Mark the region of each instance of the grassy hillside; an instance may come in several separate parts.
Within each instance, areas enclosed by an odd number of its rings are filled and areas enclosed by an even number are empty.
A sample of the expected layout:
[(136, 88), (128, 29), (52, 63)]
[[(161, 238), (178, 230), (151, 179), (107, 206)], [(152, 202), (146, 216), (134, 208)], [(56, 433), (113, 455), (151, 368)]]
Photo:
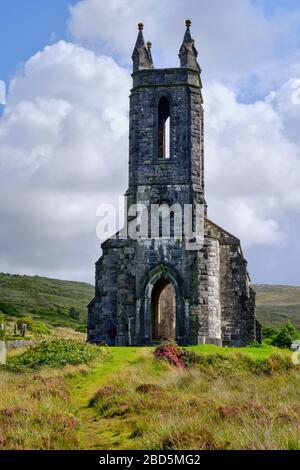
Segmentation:
[[(4, 274), (0, 274), (0, 311), (5, 314), (10, 318), (23, 316), (29, 314), (54, 326), (62, 326), (77, 327), (86, 323), (86, 307), (94, 295), (94, 289), (91, 285), (83, 283), (57, 280), (39, 277), (34, 277)], [(69, 317), (69, 311), (73, 306), (80, 314), (80, 319), (77, 321)]]
[[(197, 346), (189, 349), (201, 356), (201, 363), (186, 369), (179, 369), (163, 361), (154, 360), (151, 348), (95, 348), (96, 356), (91, 364), (74, 365), (72, 350), (66, 350), (72, 365), (62, 368), (54, 368), (54, 348), (50, 348), (52, 360), (47, 367), (31, 370), (27, 361), (26, 372), (22, 373), (0, 368), (0, 449), (48, 449), (123, 450), (144, 449), (148, 450), (271, 449), (300, 449), (300, 381), (299, 368), (290, 361), (291, 352), (269, 347), (236, 349), (211, 346)], [(59, 347), (57, 359), (65, 360)]]
[[(0, 310), (11, 318), (29, 314), (54, 326), (64, 326), (75, 327), (86, 323), (86, 306), (94, 295), (94, 287), (85, 283), (57, 280), (47, 278), (0, 274)], [(300, 287), (260, 285), (254, 285), (257, 296), (257, 314), (258, 318), (264, 326), (278, 327), (284, 324), (290, 318), (300, 331)], [(80, 321), (74, 321), (68, 315), (71, 306), (80, 312)]]
[(257, 316), (262, 325), (272, 327), (279, 327), (284, 325), (289, 318), (300, 331), (300, 287), (273, 285), (255, 285), (254, 288), (257, 294)]

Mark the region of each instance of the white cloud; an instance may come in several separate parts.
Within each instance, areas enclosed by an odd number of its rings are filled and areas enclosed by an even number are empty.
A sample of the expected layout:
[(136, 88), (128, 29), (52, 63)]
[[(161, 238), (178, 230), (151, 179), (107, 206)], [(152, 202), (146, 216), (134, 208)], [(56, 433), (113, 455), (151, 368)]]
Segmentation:
[(128, 91), (130, 87), (129, 74), (108, 57), (97, 56), (92, 52), (73, 44), (61, 41), (38, 53), (25, 64), (23, 75), (15, 78), (10, 87), (5, 112), (0, 121), (0, 161), (1, 265), (2, 270), (19, 271), (22, 265), (27, 272), (34, 268), (37, 273), (46, 270), (54, 275), (64, 276), (65, 269), (74, 266), (74, 275), (77, 279), (77, 269), (85, 265), (84, 272), (90, 271), (90, 280), (93, 275), (93, 264), (97, 255), (96, 247), (100, 243), (95, 239), (96, 209), (99, 203), (112, 199), (126, 188), (127, 177), (126, 173), (128, 154)]
[(115, 184), (121, 182), (117, 178), (127, 161), (128, 119), (128, 91), (130, 87), (129, 74), (110, 58), (103, 56), (97, 56), (93, 53), (73, 44), (62, 41), (33, 56), (24, 66), (24, 75), (16, 78), (10, 86), (5, 113), (1, 120), (0, 135), (1, 146), (0, 151), (2, 170), (9, 175), (30, 178), (32, 183), (48, 188), (75, 191), (83, 186), (90, 191), (97, 192), (108, 185), (107, 178), (107, 171), (116, 173)]
[[(286, 234), (276, 219), (270, 217), (265, 207), (259, 207), (259, 201), (252, 200), (251, 198), (235, 197), (226, 197), (226, 200), (213, 196), (208, 198), (209, 206), (209, 216), (216, 222), (217, 222), (230, 232), (241, 239), (242, 247), (258, 246), (260, 245), (264, 246), (281, 245), (286, 242)], [(232, 185), (235, 185), (233, 180)]]
[[(292, 78), (283, 84), (277, 92), (272, 92), (267, 96), (266, 101), (267, 103), (271, 104), (275, 111), (280, 115), (285, 135), (293, 142), (298, 145), (300, 144), (300, 135), (299, 131), (300, 125), (300, 79)], [(298, 77), (300, 76), (300, 71)]]
[[(246, 245), (275, 243), (284, 240), (284, 231), (279, 222), (285, 210), (300, 210), (300, 152), (299, 145), (291, 139), (290, 131), (299, 125), (300, 106), (285, 106), (285, 113), (281, 112), (277, 104), (283, 102), (283, 98), (291, 84), (285, 84), (278, 90), (264, 100), (249, 104), (239, 103), (234, 93), (223, 85), (215, 83), (205, 89), (206, 147), (206, 170), (207, 198), (211, 216), (214, 215), (220, 223), (237, 234)], [(290, 126), (284, 125), (287, 120)]]
[[(153, 42), (153, 58), (158, 67), (177, 66), (178, 62), (177, 56), (184, 32), (184, 19), (192, 18), (192, 33), (195, 38), (199, 52), (199, 61), (205, 72), (205, 78), (213, 78), (217, 80), (226, 80), (232, 83), (239, 80), (247, 81), (256, 76), (260, 76), (260, 83), (256, 83), (256, 87), (265, 88), (263, 84), (275, 82), (285, 75), (287, 65), (298, 43), (300, 9), (292, 12), (281, 10), (268, 17), (264, 14), (263, 9), (256, 5), (250, 0), (228, 0), (224, 2), (217, 0), (190, 0), (186, 2), (179, 0), (161, 0), (158, 5), (157, 0), (144, 0), (142, 4), (139, 0), (81, 0), (70, 8), (69, 28), (75, 40), (95, 49), (117, 57), (124, 64), (128, 64), (137, 34), (136, 24), (141, 21), (145, 22), (145, 38)], [(277, 65), (282, 60), (280, 69)]]

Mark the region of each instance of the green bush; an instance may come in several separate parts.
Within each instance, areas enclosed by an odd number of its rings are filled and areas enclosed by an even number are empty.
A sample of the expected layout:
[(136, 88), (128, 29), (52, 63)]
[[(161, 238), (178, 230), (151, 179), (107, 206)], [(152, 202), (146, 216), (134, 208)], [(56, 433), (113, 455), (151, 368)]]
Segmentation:
[(10, 304), (2, 302), (0, 302), (0, 309), (5, 315), (12, 316), (19, 316), (19, 311), (17, 308)]
[(249, 342), (247, 346), (251, 348), (261, 348), (264, 346), (257, 341), (255, 340), (253, 341), (250, 342), (250, 344)]
[(35, 333), (43, 335), (49, 335), (51, 334), (51, 330), (49, 329), (45, 323), (41, 322), (36, 322), (32, 331)]
[(271, 339), (273, 340), (276, 336), (278, 334), (279, 330), (278, 328), (264, 327), (262, 329), (262, 338), (265, 339)]
[(43, 366), (48, 366), (56, 368), (61, 368), (70, 365), (76, 365), (89, 363), (91, 361), (98, 355), (101, 350), (97, 346), (93, 346), (86, 343), (70, 340), (61, 339), (61, 340), (46, 341), (42, 342), (37, 345), (30, 348), (20, 355), (11, 357), (5, 367), (7, 370), (16, 371), (21, 371), (29, 369), (37, 369)]
[(23, 323), (27, 324), (28, 330), (29, 328), (32, 332), (32, 328), (34, 328), (36, 322), (35, 321), (32, 317), (28, 315), (21, 318), (17, 321), (17, 325), (20, 327)]
[(87, 326), (85, 325), (79, 325), (78, 328), (77, 326), (75, 331), (77, 332), (86, 333), (87, 331)]
[(20, 318), (17, 322), (17, 323), (20, 328), (23, 323), (27, 324), (28, 330), (34, 333), (40, 334), (47, 335), (51, 334), (51, 330), (49, 329), (45, 323), (38, 321), (34, 320), (31, 316), (27, 316)]
[(284, 327), (280, 329), (276, 336), (274, 338), (272, 342), (273, 345), (278, 347), (281, 348), (290, 348), (290, 347), (294, 340), (298, 337), (298, 333), (295, 327), (290, 320), (289, 320)]
[(78, 311), (73, 307), (71, 307), (69, 311), (69, 314), (70, 318), (74, 319), (75, 320), (79, 320), (80, 318), (80, 312)]
[(273, 345), (273, 339), (271, 338), (265, 338), (267, 339), (263, 339), (262, 345), (269, 345), (269, 346)]
[(201, 358), (196, 352), (185, 349), (184, 350), (184, 354), (183, 356), (185, 365), (188, 367), (202, 363), (201, 362)]

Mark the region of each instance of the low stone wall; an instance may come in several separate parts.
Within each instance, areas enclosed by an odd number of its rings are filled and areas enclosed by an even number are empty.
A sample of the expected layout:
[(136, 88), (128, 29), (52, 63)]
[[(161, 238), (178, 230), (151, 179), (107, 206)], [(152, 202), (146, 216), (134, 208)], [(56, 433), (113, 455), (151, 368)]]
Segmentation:
[(6, 341), (6, 348), (9, 349), (19, 349), (29, 347), (34, 345), (38, 342), (35, 340), (16, 340), (14, 341)]

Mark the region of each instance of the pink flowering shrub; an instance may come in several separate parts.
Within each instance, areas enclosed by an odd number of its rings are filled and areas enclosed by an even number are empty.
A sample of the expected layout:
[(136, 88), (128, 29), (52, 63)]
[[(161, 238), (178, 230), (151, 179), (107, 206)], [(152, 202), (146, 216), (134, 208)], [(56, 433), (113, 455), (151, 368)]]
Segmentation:
[(175, 342), (167, 341), (161, 344), (155, 349), (154, 353), (154, 357), (157, 359), (164, 360), (177, 367), (181, 369), (185, 369), (186, 365), (184, 361), (184, 357), (185, 353), (183, 349), (181, 349)]

